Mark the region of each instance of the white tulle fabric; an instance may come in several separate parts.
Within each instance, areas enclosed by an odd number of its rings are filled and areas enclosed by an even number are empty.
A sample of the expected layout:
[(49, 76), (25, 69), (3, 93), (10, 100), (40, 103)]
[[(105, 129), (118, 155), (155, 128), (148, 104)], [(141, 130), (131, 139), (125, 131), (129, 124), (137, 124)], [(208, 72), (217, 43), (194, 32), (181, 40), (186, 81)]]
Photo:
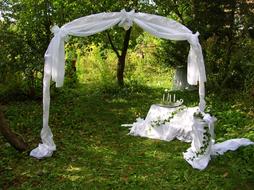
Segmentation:
[(204, 98), (205, 96), (204, 83), (206, 80), (205, 68), (203, 59), (202, 50), (198, 38), (199, 33), (198, 32), (194, 34), (187, 28), (181, 24), (173, 20), (160, 16), (143, 13), (136, 13), (133, 11), (127, 12), (123, 9), (121, 12), (105, 13), (101, 13), (88, 16), (77, 19), (64, 25), (60, 29), (57, 25), (52, 28), (54, 35), (45, 54), (45, 61), (43, 89), (43, 126), (41, 134), (44, 149), (37, 148), (31, 152), (31, 156), (39, 158), (46, 157), (53, 154), (52, 153), (56, 148), (53, 140), (53, 136), (48, 125), (50, 97), (50, 80), (56, 82), (56, 87), (61, 87), (64, 81), (65, 67), (65, 60), (64, 43), (68, 36), (89, 36), (108, 29), (117, 24), (127, 30), (135, 23), (136, 24), (146, 31), (157, 37), (172, 40), (187, 40), (190, 44), (190, 49), (187, 62), (188, 66), (188, 70), (187, 79), (189, 84), (194, 85), (199, 84), (199, 91), (200, 101), (199, 106), (200, 110), (204, 110), (205, 106), (205, 102)]
[[(175, 110), (180, 108), (169, 108), (163, 107), (156, 105), (152, 105), (145, 119), (139, 118), (132, 124), (124, 124), (121, 126), (130, 127), (130, 135), (152, 138), (153, 139), (158, 139), (168, 141), (175, 139), (175, 138), (185, 142), (191, 142), (191, 147), (186, 150), (183, 154), (184, 159), (194, 168), (197, 169), (202, 170), (206, 168), (212, 156), (221, 155), (225, 152), (231, 150), (235, 150), (241, 146), (253, 145), (254, 143), (248, 139), (242, 138), (238, 139), (234, 139), (228, 140), (224, 142), (215, 144), (214, 133), (214, 125), (216, 118), (211, 116), (208, 114), (204, 114), (203, 120), (197, 119), (193, 116), (194, 112), (199, 111), (199, 107), (186, 108), (180, 111), (168, 122), (155, 126), (151, 125), (154, 121), (163, 120), (167, 119)], [(211, 137), (207, 146), (206, 150), (201, 154), (197, 154), (201, 149), (204, 145), (203, 142), (203, 138), (205, 130), (203, 126), (207, 125)]]

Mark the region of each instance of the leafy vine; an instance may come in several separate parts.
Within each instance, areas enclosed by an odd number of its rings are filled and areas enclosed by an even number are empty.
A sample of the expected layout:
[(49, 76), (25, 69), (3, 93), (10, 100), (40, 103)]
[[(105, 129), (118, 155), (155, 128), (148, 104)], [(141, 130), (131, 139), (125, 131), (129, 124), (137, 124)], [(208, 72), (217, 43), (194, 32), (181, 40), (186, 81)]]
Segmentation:
[[(208, 124), (206, 123), (204, 127), (203, 139), (202, 140), (202, 145), (198, 151), (197, 152), (196, 151), (194, 156), (188, 159), (189, 160), (193, 161), (193, 160), (199, 156), (204, 154), (207, 150), (207, 149), (209, 146), (211, 140), (211, 136)], [(195, 119), (202, 119), (202, 122), (203, 120), (204, 122), (202, 113), (198, 112), (199, 113), (194, 113), (193, 115)]]
[(178, 113), (184, 110), (185, 109), (187, 108), (184, 106), (181, 107), (171, 113), (168, 118), (167, 118), (163, 120), (162, 120), (159, 118), (156, 120), (151, 121), (151, 125), (153, 128), (158, 127), (167, 123), (169, 123), (172, 118)]

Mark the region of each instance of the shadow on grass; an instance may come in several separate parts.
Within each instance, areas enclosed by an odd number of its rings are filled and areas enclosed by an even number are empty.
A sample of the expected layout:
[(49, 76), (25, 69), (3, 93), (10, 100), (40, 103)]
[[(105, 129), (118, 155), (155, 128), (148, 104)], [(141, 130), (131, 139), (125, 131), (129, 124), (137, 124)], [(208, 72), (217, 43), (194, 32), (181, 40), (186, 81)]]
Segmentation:
[[(96, 84), (80, 85), (77, 89), (62, 89), (54, 93), (51, 104), (49, 125), (52, 129), (57, 149), (52, 158), (37, 160), (24, 154), (19, 154), (6, 144), (0, 145), (1, 150), (0, 171), (1, 180), (0, 187), (6, 188), (21, 189), (166, 189), (210, 189), (232, 189), (241, 187), (248, 187), (251, 183), (250, 176), (254, 174), (253, 161), (253, 146), (232, 153), (228, 153), (224, 156), (213, 159), (205, 171), (198, 171), (191, 168), (183, 158), (182, 153), (191, 145), (178, 141), (166, 142), (127, 135), (129, 129), (119, 126), (124, 123), (133, 123), (137, 117), (145, 117), (150, 105), (160, 101), (163, 88), (148, 88), (143, 86), (121, 89), (111, 88), (103, 89), (97, 88)], [(41, 125), (41, 103), (30, 101), (10, 104), (6, 113), (13, 127), (25, 134), (32, 146), (37, 146)], [(197, 92), (176, 92), (177, 96), (184, 99), (187, 105), (197, 105), (198, 99)]]

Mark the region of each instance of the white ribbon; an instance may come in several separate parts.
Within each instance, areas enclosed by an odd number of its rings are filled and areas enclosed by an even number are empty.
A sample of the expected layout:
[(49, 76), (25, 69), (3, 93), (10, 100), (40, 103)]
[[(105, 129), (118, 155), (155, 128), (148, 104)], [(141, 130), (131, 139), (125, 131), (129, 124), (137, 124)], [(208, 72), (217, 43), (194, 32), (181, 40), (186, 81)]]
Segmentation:
[(199, 36), (199, 32), (197, 32), (194, 34), (189, 35), (187, 39), (190, 44), (190, 48), (188, 58), (187, 75), (187, 79), (188, 83), (192, 85), (196, 85), (199, 84), (199, 94), (200, 100), (199, 105), (200, 111), (202, 111), (203, 112), (205, 108), (205, 104), (206, 104), (204, 99), (205, 95), (205, 89), (204, 82), (206, 82), (206, 75), (205, 68), (202, 51), (201, 45), (200, 45), (198, 37)]
[(49, 30), (55, 35), (53, 36), (57, 36), (58, 35), (66, 41), (69, 39), (67, 31), (63, 28), (59, 28), (59, 26), (57, 25), (55, 25)]
[(195, 45), (193, 44), (198, 44), (199, 43), (198, 36), (201, 34), (198, 32), (194, 33), (196, 34), (192, 34), (188, 40), (189, 43)]
[(192, 34), (188, 37), (188, 41), (190, 44), (190, 49), (188, 57), (188, 71), (187, 75), (188, 83), (192, 85), (197, 85), (198, 81), (201, 82), (206, 82), (206, 78), (204, 62), (203, 58), (202, 49), (199, 43), (199, 38), (198, 40), (199, 32), (194, 33), (196, 34)]
[(51, 71), (52, 81), (56, 82), (56, 87), (60, 87), (63, 86), (64, 76), (65, 55), (64, 48), (64, 40), (65, 42), (68, 38), (68, 32), (62, 27), (60, 28), (56, 25), (51, 28), (51, 32), (54, 33), (54, 37), (51, 41), (45, 54), (45, 62), (46, 62), (50, 65)]
[(50, 30), (55, 36), (60, 30), (59, 26), (58, 25), (54, 25)]
[(129, 11), (131, 12), (126, 12), (126, 10), (124, 9), (120, 11), (121, 15), (121, 20), (119, 24), (118, 25), (119, 27), (123, 27), (126, 31), (127, 30), (133, 25), (133, 22), (135, 10)]

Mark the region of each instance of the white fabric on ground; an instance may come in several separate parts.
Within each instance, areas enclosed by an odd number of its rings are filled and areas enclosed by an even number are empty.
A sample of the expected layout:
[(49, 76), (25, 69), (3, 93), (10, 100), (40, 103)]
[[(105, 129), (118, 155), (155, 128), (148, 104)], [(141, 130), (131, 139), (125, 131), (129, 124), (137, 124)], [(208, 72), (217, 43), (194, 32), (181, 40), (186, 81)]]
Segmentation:
[(244, 138), (241, 138), (237, 139), (232, 139), (219, 143), (213, 145), (211, 153), (213, 155), (222, 155), (226, 152), (230, 150), (231, 151), (233, 151), (237, 149), (242, 146), (254, 145), (254, 142), (253, 142), (248, 139)]
[(37, 148), (33, 149), (30, 153), (30, 156), (34, 157), (38, 159), (41, 159), (45, 157), (51, 157), (53, 153), (54, 150), (50, 147), (45, 144), (39, 144)]
[[(200, 110), (203, 111), (205, 106), (204, 93), (204, 83), (206, 80), (205, 68), (203, 58), (202, 50), (198, 38), (199, 33), (194, 34), (187, 28), (174, 20), (163, 17), (144, 13), (136, 13), (133, 11), (127, 12), (123, 9), (121, 12), (105, 13), (101, 13), (83, 17), (75, 20), (64, 25), (60, 28), (56, 25), (52, 29), (54, 36), (49, 45), (45, 55), (45, 62), (43, 88), (43, 126), (41, 134), (42, 142), (53, 150), (56, 149), (48, 123), (49, 114), (50, 94), (49, 90), (50, 86), (50, 79), (56, 83), (56, 87), (60, 87), (63, 86), (65, 71), (65, 61), (64, 42), (68, 37), (69, 35), (76, 36), (89, 36), (108, 29), (117, 24), (127, 30), (135, 23), (148, 32), (160, 38), (172, 40), (187, 40), (190, 44), (190, 49), (188, 57), (188, 70), (187, 72), (188, 84), (195, 85), (199, 84), (200, 105)], [(51, 134), (48, 137), (47, 134)]]

